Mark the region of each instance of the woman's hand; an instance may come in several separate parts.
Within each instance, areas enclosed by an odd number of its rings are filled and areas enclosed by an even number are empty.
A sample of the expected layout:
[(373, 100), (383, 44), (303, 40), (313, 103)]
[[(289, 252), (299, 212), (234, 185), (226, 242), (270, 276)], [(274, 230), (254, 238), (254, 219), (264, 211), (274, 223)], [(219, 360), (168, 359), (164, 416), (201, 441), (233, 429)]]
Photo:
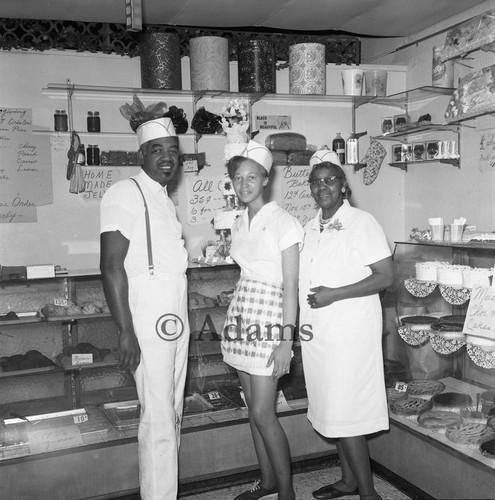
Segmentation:
[(311, 308), (319, 308), (327, 306), (340, 299), (339, 298), (337, 293), (338, 289), (336, 288), (331, 288), (323, 286), (320, 286), (309, 289), (313, 293), (308, 294), (307, 301)]
[(273, 371), (271, 377), (272, 380), (276, 380), (286, 374), (290, 372), (290, 365), (292, 350), (291, 351), (292, 342), (282, 340), (279, 345), (275, 348), (270, 357), (268, 361), (266, 366), (269, 367), (273, 362)]

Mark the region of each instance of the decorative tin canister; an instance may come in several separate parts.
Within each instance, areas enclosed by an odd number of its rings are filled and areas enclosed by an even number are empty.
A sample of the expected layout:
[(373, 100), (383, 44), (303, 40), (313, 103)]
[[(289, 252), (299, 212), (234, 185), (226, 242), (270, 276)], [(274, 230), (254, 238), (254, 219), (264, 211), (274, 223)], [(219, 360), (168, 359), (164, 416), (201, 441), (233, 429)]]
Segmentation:
[(190, 68), (191, 72), (191, 90), (213, 90), (230, 91), (228, 47), (228, 41), (226, 38), (211, 36), (204, 36), (202, 37), (192, 38), (189, 43)]
[(142, 88), (182, 90), (180, 38), (176, 33), (146, 33), (141, 36), (140, 43), (141, 67), (141, 82)]
[(238, 86), (240, 92), (255, 92), (276, 93), (276, 79), (275, 75), (276, 71), (276, 64), (274, 47), (272, 42), (265, 40), (248, 40), (240, 43), (238, 53)]
[(293, 94), (326, 94), (326, 88), (325, 45), (317, 43), (301, 43), (289, 46), (289, 92)]

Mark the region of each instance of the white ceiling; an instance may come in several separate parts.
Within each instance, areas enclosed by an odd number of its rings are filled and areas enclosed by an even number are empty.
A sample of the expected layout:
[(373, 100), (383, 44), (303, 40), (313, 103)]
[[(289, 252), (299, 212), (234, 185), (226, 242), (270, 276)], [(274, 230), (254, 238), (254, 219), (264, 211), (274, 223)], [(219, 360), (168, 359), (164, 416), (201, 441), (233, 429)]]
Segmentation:
[[(143, 24), (160, 24), (217, 28), (258, 27), (300, 31), (327, 30), (343, 31), (357, 35), (407, 37), (485, 1), (481, 0), (141, 0), (143, 15)], [(91, 22), (125, 23), (125, 0), (0, 0), (0, 18), (43, 19)]]

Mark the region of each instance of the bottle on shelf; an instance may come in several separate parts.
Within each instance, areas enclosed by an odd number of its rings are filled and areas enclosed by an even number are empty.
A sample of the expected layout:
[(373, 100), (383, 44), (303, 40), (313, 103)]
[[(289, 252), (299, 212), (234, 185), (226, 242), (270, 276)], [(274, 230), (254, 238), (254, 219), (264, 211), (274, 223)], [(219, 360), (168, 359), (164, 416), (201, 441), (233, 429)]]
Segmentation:
[(56, 110), (54, 116), (54, 130), (57, 131), (61, 132), (68, 131), (68, 116), (65, 110)]
[(345, 148), (346, 144), (344, 139), (342, 137), (340, 132), (337, 132), (337, 136), (333, 139), (332, 144), (332, 150), (337, 153), (339, 160), (342, 165), (346, 163), (345, 158)]
[(87, 165), (91, 165), (96, 166), (100, 165), (100, 150), (97, 145), (88, 145), (87, 152), (86, 150), (86, 155)]
[(76, 163), (83, 166), (86, 164), (86, 157), (85, 148), (84, 144), (80, 144), (79, 147), (78, 152), (77, 159)]
[(347, 140), (345, 144), (345, 156), (347, 164), (357, 164), (359, 161), (359, 151), (358, 138), (355, 133), (351, 133)]
[(87, 117), (87, 131), (90, 132), (101, 132), (100, 116), (98, 111), (89, 111)]

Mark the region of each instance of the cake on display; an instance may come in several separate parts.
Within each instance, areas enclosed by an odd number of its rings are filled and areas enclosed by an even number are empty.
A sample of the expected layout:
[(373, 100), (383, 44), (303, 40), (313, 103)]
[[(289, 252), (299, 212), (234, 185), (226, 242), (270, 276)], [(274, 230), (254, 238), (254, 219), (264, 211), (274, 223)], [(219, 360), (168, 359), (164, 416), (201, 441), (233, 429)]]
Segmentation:
[(442, 285), (453, 286), (463, 286), (463, 272), (471, 269), (470, 266), (458, 265), (448, 265), (439, 267), (437, 271), (437, 282)]
[(246, 110), (244, 104), (237, 99), (232, 99), (222, 108), (221, 117), (222, 115), (221, 124), (227, 138), (228, 143), (224, 147), (224, 161), (227, 162), (234, 156), (239, 155), (244, 152), (250, 137), (248, 132), (249, 126), (249, 122)]
[(416, 279), (423, 281), (428, 281), (437, 282), (437, 271), (439, 267), (444, 266), (448, 266), (449, 264), (448, 262), (432, 261), (425, 262), (419, 262), (415, 264), (416, 275)]
[(439, 261), (431, 261), (427, 262), (419, 262), (415, 264), (416, 279), (420, 281), (432, 282), (448, 286), (457, 287), (472, 288), (478, 286), (490, 286), (490, 278), (494, 272), (493, 268), (476, 268), (466, 265), (455, 265)]

